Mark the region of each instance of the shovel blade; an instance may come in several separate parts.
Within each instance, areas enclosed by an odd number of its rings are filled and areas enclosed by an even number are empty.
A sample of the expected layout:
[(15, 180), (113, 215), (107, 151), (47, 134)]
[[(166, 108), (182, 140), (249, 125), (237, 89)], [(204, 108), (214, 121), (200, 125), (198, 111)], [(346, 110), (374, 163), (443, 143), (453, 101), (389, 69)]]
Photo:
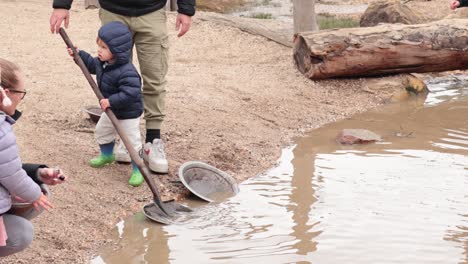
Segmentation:
[(158, 205), (154, 203), (150, 203), (144, 206), (143, 211), (144, 215), (149, 219), (156, 222), (167, 225), (175, 223), (180, 213), (188, 212), (192, 212), (192, 209), (183, 205), (177, 203), (174, 200), (163, 202), (164, 208), (164, 212)]

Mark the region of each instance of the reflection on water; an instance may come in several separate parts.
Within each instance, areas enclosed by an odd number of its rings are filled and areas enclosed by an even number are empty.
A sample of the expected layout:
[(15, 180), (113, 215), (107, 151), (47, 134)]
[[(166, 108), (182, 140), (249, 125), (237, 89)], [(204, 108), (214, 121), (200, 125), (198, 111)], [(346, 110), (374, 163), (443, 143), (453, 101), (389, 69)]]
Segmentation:
[[(461, 155), (456, 155), (424, 150), (388, 150), (388, 154), (380, 153), (339, 153), (317, 155), (315, 162), (315, 176), (313, 182), (318, 186), (316, 193), (318, 200), (314, 207), (311, 222), (321, 221), (315, 228), (323, 233), (316, 239), (319, 245), (311, 259), (321, 263), (333, 257), (335, 263), (345, 263), (353, 260), (357, 263), (457, 263), (463, 257), (463, 251), (458, 242), (442, 240), (448, 233), (457, 230), (457, 225), (466, 224), (467, 219), (459, 214), (468, 209), (465, 196), (467, 179), (464, 164), (468, 164), (468, 157)], [(337, 250), (340, 254), (334, 256)]]
[[(105, 248), (91, 263), (413, 263), (468, 263), (468, 147), (467, 88), (435, 81), (428, 87), (432, 91), (426, 100), (417, 99), (407, 103), (390, 105), (313, 131), (309, 136), (297, 140), (295, 145), (284, 150), (279, 165), (262, 175), (242, 183), (238, 195), (220, 203), (190, 205), (195, 211), (182, 217), (179, 225), (162, 226), (148, 221), (140, 214), (119, 223), (114, 237), (117, 242), (114, 248)], [(384, 143), (354, 146), (340, 146), (334, 140), (335, 135), (343, 128), (366, 128), (383, 136)]]

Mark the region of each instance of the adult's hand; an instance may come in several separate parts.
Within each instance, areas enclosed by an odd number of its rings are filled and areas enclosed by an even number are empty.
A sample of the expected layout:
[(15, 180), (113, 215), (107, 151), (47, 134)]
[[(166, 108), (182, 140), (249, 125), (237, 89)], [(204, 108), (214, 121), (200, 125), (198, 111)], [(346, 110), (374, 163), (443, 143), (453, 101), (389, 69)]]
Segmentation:
[(181, 37), (189, 30), (189, 29), (191, 25), (192, 21), (191, 17), (184, 14), (179, 13), (177, 16), (176, 21), (176, 31), (179, 31), (178, 35), (176, 36)]
[(70, 16), (69, 10), (65, 9), (54, 9), (50, 17), (50, 27), (51, 33), (59, 33), (59, 29), (64, 21), (65, 28), (68, 28)]
[(460, 6), (460, 2), (457, 0), (451, 0), (450, 4), (450, 8), (453, 10), (459, 7)]
[(53, 208), (53, 206), (52, 204), (44, 194), (40, 194), (42, 195), (35, 201), (32, 204), (37, 211), (39, 211), (41, 207), (47, 211), (48, 211)]
[(63, 174), (63, 171), (59, 169), (49, 168), (40, 168), (38, 171), (38, 179), (45, 184), (50, 185), (54, 185), (62, 183), (67, 179), (67, 176)]

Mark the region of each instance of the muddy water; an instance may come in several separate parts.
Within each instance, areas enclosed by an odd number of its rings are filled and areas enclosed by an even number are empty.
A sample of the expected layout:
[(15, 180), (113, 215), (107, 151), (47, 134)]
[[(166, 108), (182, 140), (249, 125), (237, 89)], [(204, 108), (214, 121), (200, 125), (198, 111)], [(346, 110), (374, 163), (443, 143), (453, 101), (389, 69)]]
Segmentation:
[[(278, 165), (263, 175), (251, 179), (241, 184), (239, 194), (221, 203), (203, 204), (189, 204), (197, 210), (181, 218), (178, 225), (163, 226), (149, 222), (140, 214), (120, 222), (115, 230), (113, 240), (117, 242), (113, 247), (104, 249), (91, 263), (389, 263), (468, 263), (468, 88), (448, 82), (434, 83), (429, 87), (432, 91), (427, 98), (417, 98), (404, 103), (394, 104), (315, 130), (308, 136), (297, 140), (293, 146), (284, 150)], [(354, 146), (338, 146), (333, 137), (343, 128), (365, 128), (380, 134), (385, 139), (377, 144)]]

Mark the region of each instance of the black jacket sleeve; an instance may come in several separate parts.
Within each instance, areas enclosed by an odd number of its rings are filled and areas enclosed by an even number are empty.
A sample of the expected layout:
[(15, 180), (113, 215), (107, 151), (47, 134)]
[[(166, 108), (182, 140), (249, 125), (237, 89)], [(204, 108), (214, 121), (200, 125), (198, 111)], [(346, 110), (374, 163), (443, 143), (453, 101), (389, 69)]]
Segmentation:
[[(195, 10), (196, 0), (177, 0), (178, 9), (178, 13), (184, 14), (189, 16), (193, 16), (195, 14)], [(468, 0), (464, 0), (467, 1), (468, 1)]]
[(39, 185), (43, 183), (38, 179), (38, 170), (41, 168), (47, 168), (47, 166), (46, 165), (32, 164), (23, 164), (22, 166), (23, 170), (25, 170), (28, 176), (35, 182)]
[(68, 11), (71, 7), (73, 0), (53, 0), (53, 8), (56, 9), (68, 9)]
[(464, 7), (468, 6), (468, 0), (459, 0), (460, 4), (459, 9), (460, 7)]

